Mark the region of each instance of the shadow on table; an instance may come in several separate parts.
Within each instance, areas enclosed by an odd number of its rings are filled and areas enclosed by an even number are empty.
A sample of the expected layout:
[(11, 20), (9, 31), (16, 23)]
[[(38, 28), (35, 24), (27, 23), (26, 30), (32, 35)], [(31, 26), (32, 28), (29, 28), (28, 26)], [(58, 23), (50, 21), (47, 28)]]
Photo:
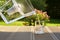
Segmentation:
[[(35, 38), (36, 40), (54, 40), (53, 37), (52, 37), (53, 36), (52, 33), (45, 33), (45, 34), (35, 34)], [(55, 35), (60, 40), (60, 32), (54, 32)], [(52, 36), (51, 36), (52, 35)]]
[[(33, 34), (35, 39), (36, 40), (54, 40), (51, 36), (52, 33), (39, 34), (35, 34), (31, 32), (0, 32), (0, 40), (33, 40)], [(54, 32), (55, 36), (60, 40), (60, 32)]]
[(31, 32), (0, 32), (0, 40), (33, 40), (32, 37), (33, 37), (33, 33)]

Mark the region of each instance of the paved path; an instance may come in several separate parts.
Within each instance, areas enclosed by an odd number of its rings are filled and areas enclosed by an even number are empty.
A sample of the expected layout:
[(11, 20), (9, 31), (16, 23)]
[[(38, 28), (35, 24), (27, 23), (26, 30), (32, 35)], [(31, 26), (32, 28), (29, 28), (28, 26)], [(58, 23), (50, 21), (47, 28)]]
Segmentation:
[[(52, 30), (52, 33), (48, 32), (48, 30), (45, 28), (44, 30), (45, 30), (45, 34), (36, 35), (36, 34), (32, 33), (32, 31), (31, 31), (31, 27), (28, 26), (26, 27), (26, 26), (23, 26), (23, 27), (17, 27), (17, 26), (15, 26), (13, 27), (12, 25), (11, 27), (4, 27), (4, 26), (2, 27), (0, 26), (0, 40), (54, 40), (58, 38), (58, 40), (60, 40), (60, 31), (59, 30), (60, 30), (60, 27), (49, 27), (50, 31)], [(55, 36), (52, 35), (53, 32)], [(56, 35), (57, 38), (55, 38)], [(52, 35), (52, 36), (51, 35)]]

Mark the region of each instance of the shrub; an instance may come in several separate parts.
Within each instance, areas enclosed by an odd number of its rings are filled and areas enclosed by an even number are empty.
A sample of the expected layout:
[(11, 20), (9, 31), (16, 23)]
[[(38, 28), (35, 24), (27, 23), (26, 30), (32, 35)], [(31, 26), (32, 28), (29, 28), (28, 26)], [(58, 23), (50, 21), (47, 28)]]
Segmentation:
[(40, 20), (40, 24), (45, 26), (47, 21), (49, 21), (50, 16), (47, 15), (47, 12), (43, 12), (42, 10), (38, 10), (36, 9), (37, 18), (39, 18), (36, 20)]
[[(23, 19), (27, 22), (28, 22), (29, 25), (35, 25), (35, 21), (38, 21), (39, 20), (42, 25), (42, 21), (44, 21), (45, 24), (48, 20), (49, 22), (49, 18), (50, 18), (47, 14), (47, 12), (42, 12), (44, 11), (35, 9), (36, 13), (36, 15), (29, 16)], [(26, 22), (26, 24), (27, 24), (27, 23)]]
[(43, 12), (42, 10), (37, 10), (36, 8), (37, 17), (39, 17), (39, 20), (44, 21), (49, 21), (50, 16), (47, 15), (47, 12)]

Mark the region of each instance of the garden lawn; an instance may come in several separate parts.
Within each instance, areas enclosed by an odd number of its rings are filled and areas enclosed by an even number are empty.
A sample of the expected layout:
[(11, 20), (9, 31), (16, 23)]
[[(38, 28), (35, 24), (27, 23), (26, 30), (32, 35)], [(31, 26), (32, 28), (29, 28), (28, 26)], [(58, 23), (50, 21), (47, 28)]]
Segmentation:
[(60, 26), (60, 24), (48, 23), (47, 22), (47, 26), (56, 26), (54, 27), (59, 26)]
[[(0, 21), (0, 26), (25, 26), (23, 25), (24, 21), (17, 21), (10, 24), (7, 24), (2, 21)], [(56, 26), (54, 27), (60, 26), (60, 20), (56, 19), (51, 19), (50, 22), (47, 22), (46, 26), (54, 26), (52, 27)]]
[(49, 26), (60, 26), (60, 20), (58, 19), (51, 19), (49, 23), (48, 21), (46, 25)]
[(23, 26), (24, 21), (23, 23), (23, 21), (18, 21), (8, 24), (7, 24), (2, 21), (0, 21), (0, 26)]

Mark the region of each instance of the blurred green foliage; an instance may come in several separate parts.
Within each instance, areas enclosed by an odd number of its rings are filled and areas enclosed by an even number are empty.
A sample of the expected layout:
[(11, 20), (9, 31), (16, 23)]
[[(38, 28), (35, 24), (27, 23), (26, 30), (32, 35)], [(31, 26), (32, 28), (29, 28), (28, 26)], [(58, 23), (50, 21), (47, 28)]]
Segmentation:
[(47, 6), (48, 4), (47, 9), (48, 15), (52, 18), (56, 19), (60, 19), (60, 0), (47, 0)]
[[(45, 24), (48, 20), (49, 22), (49, 18), (50, 18), (47, 14), (47, 12), (42, 12), (44, 11), (38, 10), (36, 8), (36, 14), (35, 15), (29, 16), (23, 19), (27, 22), (28, 22), (29, 25), (33, 25), (34, 26), (36, 21), (41, 23), (42, 25), (43, 20)], [(26, 22), (26, 24), (27, 24), (27, 23)]]
[(47, 0), (31, 0), (32, 5), (33, 3), (34, 8), (35, 8), (39, 10), (44, 10), (45, 11), (47, 6), (46, 1)]

